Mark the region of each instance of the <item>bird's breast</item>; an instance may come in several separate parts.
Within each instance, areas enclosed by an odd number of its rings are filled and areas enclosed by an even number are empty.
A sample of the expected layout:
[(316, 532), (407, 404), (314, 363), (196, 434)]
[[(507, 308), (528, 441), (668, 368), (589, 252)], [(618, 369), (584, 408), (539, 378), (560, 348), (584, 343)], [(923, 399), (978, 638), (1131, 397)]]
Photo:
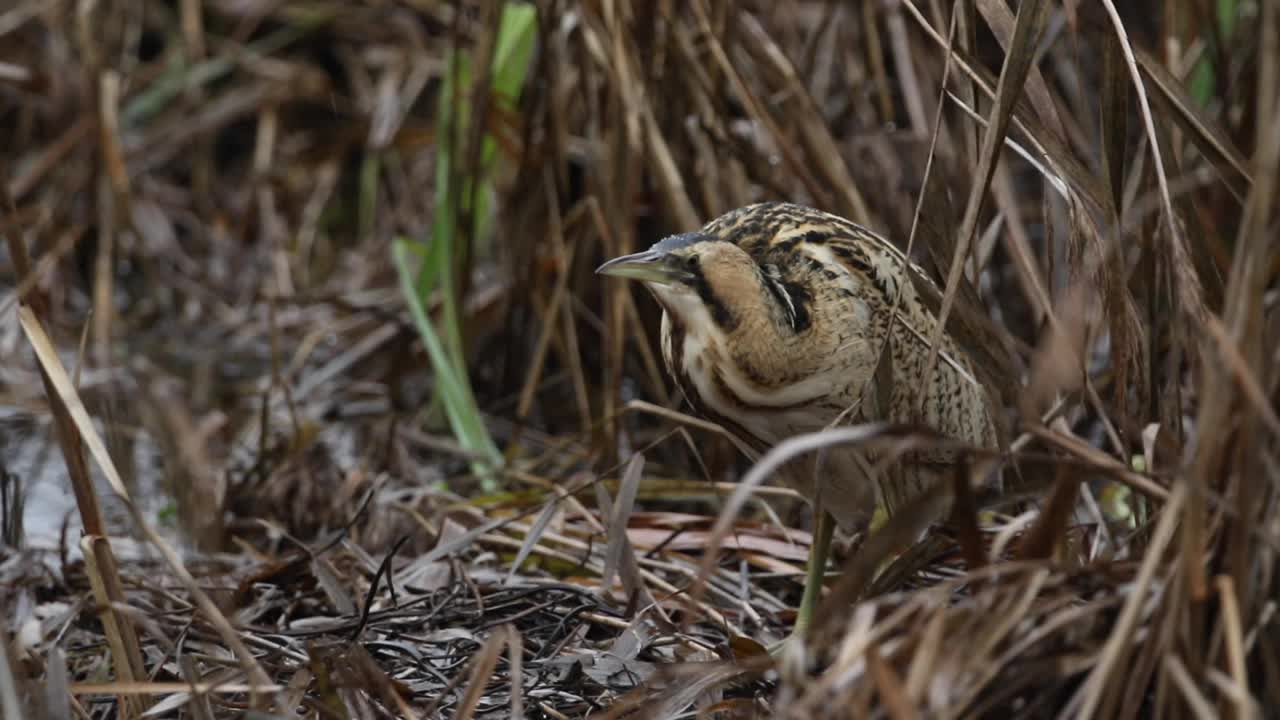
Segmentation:
[[(723, 339), (689, 329), (664, 313), (662, 324), (662, 353), (669, 371), (695, 413), (718, 424), (761, 453), (791, 436), (823, 429), (850, 407), (849, 391), (843, 388), (832, 388), (830, 379), (808, 378), (769, 398), (760, 398), (761, 390), (743, 388), (747, 381), (723, 348)], [(824, 506), (847, 532), (865, 526), (876, 504), (877, 487), (868, 474), (869, 460), (853, 447), (826, 455), (822, 474), (815, 474), (811, 456), (797, 468), (780, 474), (781, 480), (812, 500), (821, 489)], [(822, 392), (821, 383), (826, 383), (828, 392)]]
[(662, 324), (662, 353), (669, 372), (695, 411), (735, 432), (745, 435), (744, 439), (759, 447), (773, 445), (793, 435), (818, 430), (829, 424), (848, 404), (847, 392), (831, 378), (821, 374), (810, 375), (780, 386), (763, 386), (752, 379), (752, 373), (740, 366), (726, 346), (726, 338), (721, 334), (702, 328), (688, 327), (664, 312)]

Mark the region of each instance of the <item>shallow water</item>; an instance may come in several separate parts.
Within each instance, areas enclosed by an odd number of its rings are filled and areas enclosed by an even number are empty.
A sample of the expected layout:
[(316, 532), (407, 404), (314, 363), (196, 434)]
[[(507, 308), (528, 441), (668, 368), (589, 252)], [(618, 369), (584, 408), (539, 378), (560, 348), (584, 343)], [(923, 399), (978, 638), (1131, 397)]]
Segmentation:
[[(37, 417), (20, 408), (0, 406), (0, 454), (5, 470), (20, 482), (22, 501), (23, 546), (32, 549), (56, 550), (65, 535), (68, 555), (73, 558), (79, 554), (78, 540), (83, 528), (62, 455), (56, 441), (50, 419)], [(134, 467), (140, 469), (136, 476), (137, 500), (146, 515), (155, 522), (168, 500), (158, 482), (158, 454), (155, 446), (144, 435), (134, 443)], [(134, 535), (134, 530), (126, 508), (90, 457), (90, 468), (108, 533), (114, 537)]]

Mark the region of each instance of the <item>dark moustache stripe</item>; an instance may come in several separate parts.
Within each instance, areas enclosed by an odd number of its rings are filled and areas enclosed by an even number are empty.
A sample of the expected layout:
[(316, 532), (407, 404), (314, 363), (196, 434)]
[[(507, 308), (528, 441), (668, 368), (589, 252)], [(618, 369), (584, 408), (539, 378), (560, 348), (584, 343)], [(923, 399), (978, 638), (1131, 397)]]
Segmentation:
[(730, 332), (737, 327), (737, 318), (729, 309), (727, 305), (717, 296), (704, 276), (700, 265), (693, 263), (688, 268), (692, 276), (688, 282), (698, 295), (707, 309), (714, 323), (725, 332)]

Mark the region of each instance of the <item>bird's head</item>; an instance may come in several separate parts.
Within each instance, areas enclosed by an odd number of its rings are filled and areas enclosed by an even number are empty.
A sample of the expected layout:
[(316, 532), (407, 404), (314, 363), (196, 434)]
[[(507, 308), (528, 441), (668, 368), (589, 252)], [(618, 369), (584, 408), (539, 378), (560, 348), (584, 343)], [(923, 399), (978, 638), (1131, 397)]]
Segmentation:
[(697, 327), (707, 319), (727, 332), (736, 326), (743, 312), (759, 301), (761, 289), (760, 270), (748, 253), (733, 243), (699, 232), (691, 232), (667, 237), (644, 251), (615, 258), (600, 266), (596, 273), (638, 280), (644, 283), (668, 313), (684, 325)]

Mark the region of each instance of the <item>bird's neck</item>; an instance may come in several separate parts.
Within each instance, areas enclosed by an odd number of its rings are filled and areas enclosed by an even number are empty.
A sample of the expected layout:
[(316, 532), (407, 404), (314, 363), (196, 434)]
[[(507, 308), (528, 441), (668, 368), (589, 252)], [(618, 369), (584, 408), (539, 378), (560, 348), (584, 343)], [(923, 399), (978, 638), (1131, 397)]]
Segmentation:
[(821, 374), (820, 370), (830, 353), (821, 346), (819, 335), (806, 329), (798, 332), (789, 325), (780, 309), (763, 302), (753, 306), (741, 306), (738, 324), (731, 333), (725, 335), (722, 344), (732, 365), (744, 381), (761, 390), (773, 393)]
[(825, 347), (821, 335), (807, 329), (798, 333), (779, 318), (779, 308), (769, 306), (769, 302), (751, 303), (740, 301), (734, 304), (735, 317), (731, 329), (717, 325), (708, 318), (695, 315), (668, 320), (679, 327), (671, 347), (663, 349), (673, 373), (684, 378), (708, 404), (719, 406), (727, 415), (735, 406), (741, 410), (794, 407), (825, 397), (832, 392), (832, 380), (828, 372), (834, 349)]

